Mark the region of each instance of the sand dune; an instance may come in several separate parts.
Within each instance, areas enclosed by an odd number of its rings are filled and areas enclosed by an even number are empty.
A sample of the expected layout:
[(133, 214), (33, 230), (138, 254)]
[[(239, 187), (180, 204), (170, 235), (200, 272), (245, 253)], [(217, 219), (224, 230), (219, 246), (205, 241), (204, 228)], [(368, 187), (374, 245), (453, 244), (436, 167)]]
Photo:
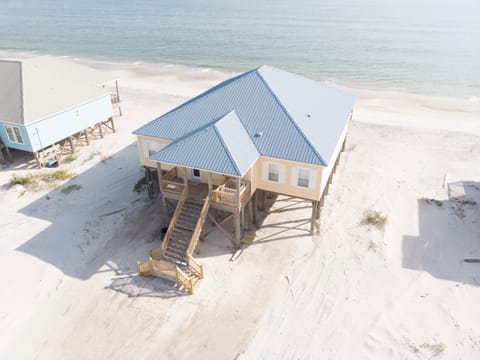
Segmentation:
[[(217, 72), (205, 72), (175, 67), (110, 64), (68, 59), (53, 59), (65, 66), (73, 62), (83, 68), (79, 83), (89, 73), (120, 79), (124, 116), (115, 120), (119, 131), (80, 149), (78, 159), (66, 167), (79, 175), (57, 189), (30, 191), (7, 185), (12, 174), (37, 173), (18, 155), (15, 164), (0, 171), (0, 224), (2, 231), (0, 246), (0, 270), (3, 275), (0, 302), (0, 357), (16, 359), (159, 359), (478, 359), (480, 355), (480, 263), (465, 263), (464, 258), (480, 258), (480, 105), (472, 101), (356, 90), (359, 97), (347, 145), (324, 205), (314, 238), (308, 235), (310, 210), (306, 202), (284, 197), (271, 199), (255, 243), (236, 256), (230, 242), (219, 232), (214, 232), (202, 245), (201, 261), (207, 274), (194, 296), (183, 296), (163, 280), (137, 277), (135, 263), (157, 245), (162, 215), (160, 201), (148, 202), (146, 195), (133, 192), (134, 183), (143, 175), (132, 130), (230, 75)], [(366, 213), (377, 210), (389, 218), (383, 228), (365, 224)], [(65, 195), (59, 189), (75, 183), (82, 188)]]

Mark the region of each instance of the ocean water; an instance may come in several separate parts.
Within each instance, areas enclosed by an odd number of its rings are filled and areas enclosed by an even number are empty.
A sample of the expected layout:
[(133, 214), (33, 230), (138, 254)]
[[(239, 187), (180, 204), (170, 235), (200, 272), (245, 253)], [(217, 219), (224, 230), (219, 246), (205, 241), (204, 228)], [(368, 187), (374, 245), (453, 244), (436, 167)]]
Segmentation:
[(102, 60), (133, 62), (170, 63), (235, 71), (243, 71), (267, 63), (319, 80), (329, 80), (343, 85), (382, 90), (389, 90), (477, 99), (480, 95), (480, 0), (236, 0), (62, 0), (0, 0), (0, 49), (32, 50), (50, 54), (79, 56)]

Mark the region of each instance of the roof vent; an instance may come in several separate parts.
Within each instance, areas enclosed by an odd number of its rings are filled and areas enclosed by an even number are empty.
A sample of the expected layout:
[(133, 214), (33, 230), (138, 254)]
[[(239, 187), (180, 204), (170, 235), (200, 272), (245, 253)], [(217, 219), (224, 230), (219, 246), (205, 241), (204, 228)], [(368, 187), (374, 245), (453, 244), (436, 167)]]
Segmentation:
[(311, 116), (311, 114), (307, 114), (307, 117), (310, 118)]
[(255, 133), (254, 137), (258, 137), (256, 138), (261, 137), (263, 136), (263, 131), (258, 131), (260, 132)]

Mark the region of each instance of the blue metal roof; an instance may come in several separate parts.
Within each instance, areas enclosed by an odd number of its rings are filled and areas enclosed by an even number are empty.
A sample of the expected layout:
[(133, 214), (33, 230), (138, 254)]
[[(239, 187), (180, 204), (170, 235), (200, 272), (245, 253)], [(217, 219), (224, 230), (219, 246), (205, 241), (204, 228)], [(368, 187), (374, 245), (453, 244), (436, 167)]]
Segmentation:
[(216, 121), (187, 135), (180, 139), (171, 143), (160, 151), (151, 156), (151, 159), (156, 161), (173, 164), (240, 177), (244, 175), (255, 161), (259, 155), (256, 149), (234, 111), (233, 111)]
[[(355, 97), (347, 93), (299, 76), (268, 66), (264, 66), (227, 80), (136, 130), (134, 134), (172, 140), (172, 147), (176, 142), (203, 130), (235, 110), (236, 121), (219, 122), (214, 130), (221, 130), (222, 134), (218, 139), (229, 138), (228, 144), (236, 144), (231, 152), (236, 154), (234, 163), (242, 168), (244, 163), (249, 163), (252, 152), (244, 155), (242, 151), (235, 152), (247, 143), (253, 144), (259, 155), (306, 163), (326, 166), (330, 161), (336, 145), (354, 104)], [(183, 155), (171, 153), (169, 162), (178, 164), (181, 158), (192, 163), (199, 163), (206, 160), (199, 159), (198, 142), (188, 150), (185, 143), (182, 147)], [(214, 164), (220, 160), (217, 151), (225, 153), (225, 149), (218, 148), (209, 142), (204, 142), (201, 147), (208, 147), (207, 153), (201, 156), (208, 156), (208, 167), (196, 167), (213, 171)], [(228, 131), (227, 125), (238, 130), (239, 123), (248, 137), (242, 136), (233, 143), (236, 134), (235, 130)], [(155, 154), (152, 159), (156, 161)]]

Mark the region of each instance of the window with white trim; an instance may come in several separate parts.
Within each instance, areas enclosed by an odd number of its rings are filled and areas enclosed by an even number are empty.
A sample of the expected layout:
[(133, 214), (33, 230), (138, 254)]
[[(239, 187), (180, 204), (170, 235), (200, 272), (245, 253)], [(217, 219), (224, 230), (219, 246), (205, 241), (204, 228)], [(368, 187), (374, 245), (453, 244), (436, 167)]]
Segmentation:
[(291, 178), (291, 185), (301, 188), (308, 189), (313, 189), (316, 187), (317, 171), (313, 169), (309, 168), (296, 167), (292, 167)]
[(10, 125), (4, 124), (4, 127), (8, 137), (9, 141), (13, 143), (24, 144), (24, 141), (19, 127)]
[(279, 167), (277, 164), (269, 163), (268, 166), (268, 180), (271, 181), (275, 182), (279, 182)]
[(297, 182), (297, 186), (302, 187), (309, 188), (310, 176), (310, 170), (301, 168), (299, 168), (298, 171)]
[(286, 168), (282, 163), (264, 161), (262, 164), (262, 179), (269, 182), (283, 184), (285, 183), (286, 172)]

